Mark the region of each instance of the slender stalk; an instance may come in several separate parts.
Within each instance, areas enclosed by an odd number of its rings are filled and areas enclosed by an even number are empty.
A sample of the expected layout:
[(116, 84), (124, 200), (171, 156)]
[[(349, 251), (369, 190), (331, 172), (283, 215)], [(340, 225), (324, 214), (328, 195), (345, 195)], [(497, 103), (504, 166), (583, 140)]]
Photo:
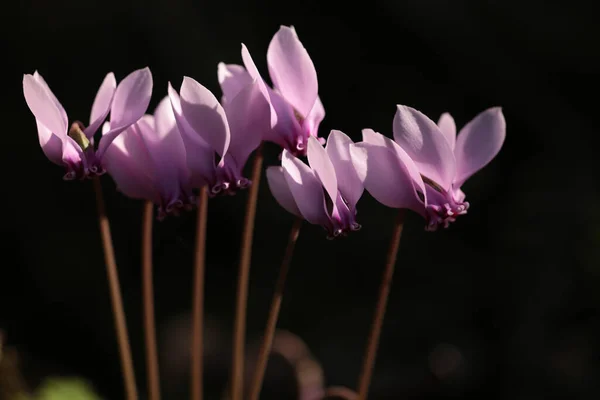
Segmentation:
[(285, 284), (302, 223), (302, 219), (296, 218), (291, 228), (286, 248), (280, 269), (268, 317), (264, 335), (261, 345), (255, 369), (250, 391), (250, 400), (258, 400), (262, 387), (264, 376), (272, 346), (274, 336), (282, 301)]
[(231, 385), (231, 400), (243, 400), (245, 339), (246, 327), (247, 301), (248, 286), (254, 226), (259, 186), (260, 182), (263, 159), (262, 149), (262, 145), (257, 149), (253, 162), (251, 178), (252, 184), (250, 188), (247, 203), (241, 247), (236, 299), (236, 309), (234, 325), (233, 351)]
[(388, 251), (386, 264), (383, 275), (379, 291), (379, 295), (368, 341), (358, 385), (358, 400), (366, 400), (375, 362), (376, 355), (377, 351), (390, 290), (401, 237), (403, 228), (405, 209), (400, 209), (394, 222), (393, 231)]
[(120, 289), (120, 285), (110, 230), (109, 222), (106, 214), (101, 185), (99, 178), (94, 178), (93, 183), (96, 197), (98, 218), (102, 241), (109, 285), (112, 306), (115, 323), (116, 333), (119, 346), (122, 370), (124, 380), (126, 400), (137, 400), (138, 396), (133, 365), (131, 350), (129, 341), (125, 314)]
[(202, 400), (203, 396), (203, 336), (204, 302), (205, 260), (206, 238), (207, 207), (208, 199), (207, 188), (201, 188), (198, 200), (197, 223), (195, 254), (194, 270), (192, 330), (191, 365), (191, 395), (193, 400)]
[(153, 273), (152, 245), (153, 217), (154, 204), (151, 201), (145, 201), (143, 209), (142, 238), (142, 259), (143, 299), (144, 325), (145, 335), (148, 390), (149, 400), (160, 400), (160, 379), (156, 335), (154, 308)]

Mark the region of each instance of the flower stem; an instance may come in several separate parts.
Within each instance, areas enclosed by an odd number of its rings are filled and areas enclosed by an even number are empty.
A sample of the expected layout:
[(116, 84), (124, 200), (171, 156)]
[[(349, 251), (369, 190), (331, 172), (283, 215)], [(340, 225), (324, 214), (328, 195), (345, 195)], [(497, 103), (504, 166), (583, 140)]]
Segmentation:
[(106, 214), (101, 185), (99, 178), (94, 178), (93, 182), (96, 198), (98, 218), (102, 241), (109, 285), (112, 306), (115, 322), (116, 333), (118, 341), (126, 396), (126, 400), (137, 400), (138, 396), (133, 365), (131, 350), (128, 335), (125, 314), (120, 290), (120, 286), (117, 268), (112, 241), (109, 222)]
[(152, 202), (146, 201), (143, 208), (142, 241), (142, 266), (144, 317), (144, 324), (146, 347), (146, 355), (148, 387), (149, 400), (160, 400), (160, 379), (158, 357), (157, 352), (155, 318), (154, 311), (153, 272), (152, 247), (153, 213), (154, 207)]
[(291, 228), (286, 249), (284, 255), (277, 280), (264, 334), (259, 353), (250, 390), (250, 400), (258, 400), (262, 387), (264, 376), (272, 346), (274, 336), (283, 296), (286, 280), (291, 263), (295, 247), (300, 231), (302, 224), (302, 219), (296, 218)]
[(236, 308), (234, 324), (233, 354), (232, 365), (231, 388), (231, 400), (243, 400), (244, 368), (245, 340), (246, 327), (247, 299), (249, 275), (251, 257), (254, 226), (263, 157), (261, 144), (256, 151), (253, 162), (251, 178), (252, 184), (249, 190), (249, 194), (247, 202), (241, 246), (236, 299)]
[(394, 224), (393, 231), (388, 251), (386, 264), (383, 275), (379, 291), (379, 295), (368, 341), (358, 385), (358, 400), (366, 400), (375, 362), (375, 359), (377, 351), (390, 290), (398, 251), (403, 228), (405, 209), (399, 209)]
[(204, 313), (205, 269), (206, 233), (208, 195), (206, 187), (202, 187), (199, 194), (198, 203), (194, 270), (192, 318), (192, 336), (191, 359), (191, 395), (193, 400), (202, 400), (203, 396), (203, 335), (204, 331), (203, 326)]

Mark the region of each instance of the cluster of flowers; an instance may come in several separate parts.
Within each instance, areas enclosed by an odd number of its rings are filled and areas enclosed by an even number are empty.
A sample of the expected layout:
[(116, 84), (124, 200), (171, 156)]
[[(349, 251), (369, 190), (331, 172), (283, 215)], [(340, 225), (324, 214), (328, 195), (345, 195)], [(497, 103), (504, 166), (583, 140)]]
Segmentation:
[[(505, 122), (501, 109), (497, 107), (485, 110), (464, 126), (458, 135), (453, 118), (447, 113), (442, 115), (437, 124), (420, 112), (408, 106), (398, 105), (393, 122), (393, 140), (370, 129), (362, 130), (362, 141), (355, 143), (341, 131), (333, 130), (326, 140), (318, 135), (318, 128), (326, 113), (318, 95), (317, 73), (312, 61), (293, 27), (282, 26), (272, 39), (267, 52), (269, 74), (273, 85), (268, 86), (255, 65), (247, 48), (242, 44), (242, 65), (219, 63), (218, 80), (223, 94), (220, 101), (206, 88), (190, 77), (185, 77), (178, 93), (169, 83), (166, 94), (152, 114), (146, 114), (152, 93), (153, 81), (149, 68), (134, 71), (118, 84), (113, 73), (109, 73), (102, 83), (92, 106), (90, 120), (87, 126), (77, 121), (69, 125), (67, 114), (40, 74), (25, 75), (23, 81), (24, 97), (36, 120), (41, 148), (51, 161), (66, 168), (65, 180), (90, 178), (108, 172), (125, 195), (153, 201), (159, 207), (159, 219), (194, 205), (194, 189), (207, 187), (210, 195), (232, 194), (252, 184), (241, 172), (250, 155), (266, 140), (282, 146), (281, 165), (267, 167), (268, 184), (274, 197), (288, 211), (326, 229), (331, 238), (361, 228), (356, 221), (356, 206), (365, 188), (378, 201), (389, 207), (410, 209), (425, 217), (427, 230), (446, 227), (470, 208), (461, 187), (468, 178), (492, 160), (501, 148), (505, 138)], [(93, 137), (99, 129), (102, 134), (97, 144)]]

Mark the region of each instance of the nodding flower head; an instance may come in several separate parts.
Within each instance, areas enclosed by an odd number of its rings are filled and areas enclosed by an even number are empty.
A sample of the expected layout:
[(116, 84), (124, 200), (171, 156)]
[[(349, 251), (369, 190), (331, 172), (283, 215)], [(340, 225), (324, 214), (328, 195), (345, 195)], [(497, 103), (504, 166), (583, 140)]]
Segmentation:
[(477, 116), (466, 125), (457, 137), (454, 121), (449, 114), (443, 114), (437, 124), (415, 109), (399, 105), (394, 119), (394, 140), (389, 139), (380, 134), (368, 129), (363, 130), (363, 142), (351, 146), (351, 152), (355, 168), (366, 189), (380, 202), (390, 207), (411, 209), (423, 216), (426, 220), (426, 231), (436, 231), (440, 226), (446, 228), (460, 216), (466, 214), (469, 206), (461, 189), (462, 184), (471, 176), (490, 162), (500, 150), (505, 139), (506, 125), (501, 109), (497, 107), (488, 109)]
[(268, 167), (267, 172), (267, 179), (272, 193), (281, 206), (291, 213), (303, 218), (309, 222), (323, 227), (327, 232), (327, 237), (331, 239), (344, 236), (353, 231), (359, 230), (361, 226), (356, 221), (356, 205), (362, 194), (363, 187), (352, 167), (350, 160), (349, 147), (352, 142), (349, 137), (340, 131), (331, 131), (325, 149), (314, 136), (308, 139), (308, 165), (303, 162), (286, 150), (283, 151), (281, 167)]

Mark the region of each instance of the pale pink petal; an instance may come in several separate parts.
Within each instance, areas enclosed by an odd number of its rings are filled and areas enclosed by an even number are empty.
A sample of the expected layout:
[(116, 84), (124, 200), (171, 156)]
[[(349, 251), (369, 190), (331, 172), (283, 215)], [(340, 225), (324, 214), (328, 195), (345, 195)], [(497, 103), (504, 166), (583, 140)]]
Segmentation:
[(298, 208), (304, 218), (310, 223), (325, 226), (329, 223), (329, 217), (326, 210), (323, 187), (320, 181), (309, 167), (286, 150), (284, 149), (282, 156), (282, 166), (284, 170), (284, 176)]
[(462, 128), (458, 136), (455, 151), (455, 155), (457, 162), (457, 169), (455, 186), (459, 187), (471, 176), (490, 162), (497, 154), (500, 150), (504, 142), (506, 134), (506, 124), (504, 116), (500, 107), (493, 107), (482, 112)]
[(320, 124), (324, 118), (326, 114), (325, 115), (325, 110), (321, 101), (318, 96), (312, 109), (309, 113), (305, 120), (305, 124), (307, 125), (309, 133), (317, 138), (318, 135), (318, 129)]
[(90, 140), (109, 114), (116, 87), (116, 80), (114, 74), (112, 73), (107, 74), (98, 91), (93, 104), (92, 107), (90, 119), (90, 124), (84, 131), (85, 134)]
[(410, 209), (422, 215), (426, 212), (423, 202), (419, 198), (416, 187), (408, 170), (393, 150), (385, 147), (362, 142), (350, 145), (350, 154), (359, 179), (363, 182), (365, 189), (379, 202), (389, 207)]
[(230, 100), (234, 98), (242, 89), (253, 82), (253, 79), (248, 72), (243, 66), (234, 64), (226, 64), (222, 62), (218, 64), (218, 79), (223, 95), (222, 99), (223, 107)]
[(362, 183), (358, 177), (353, 165), (350, 153), (350, 145), (353, 144), (352, 140), (342, 132), (337, 130), (332, 130), (327, 140), (326, 148), (325, 148), (336, 174), (338, 189), (353, 210), (362, 195), (364, 189)]
[(271, 166), (266, 169), (267, 180), (271, 193), (279, 204), (287, 211), (297, 216), (302, 217), (302, 215), (299, 210), (285, 178), (283, 168), (278, 166)]
[(416, 186), (421, 193), (425, 193), (425, 186), (420, 173), (418, 167), (408, 155), (397, 143), (383, 135), (370, 129), (363, 129), (362, 132), (363, 141), (373, 145), (385, 147), (392, 151), (404, 166), (406, 167)]
[(104, 153), (114, 139), (122, 132), (141, 118), (145, 113), (148, 107), (151, 97), (153, 85), (153, 80), (152, 75), (148, 67), (132, 72), (121, 81), (116, 88), (111, 106), (110, 131), (103, 134), (102, 139), (99, 144), (97, 152), (97, 158), (101, 159)]
[(270, 75), (275, 87), (282, 95), (303, 117), (307, 116), (312, 109), (318, 96), (318, 84), (316, 71), (313, 62), (293, 29), (289, 27), (281, 26), (279, 30), (274, 36), (268, 48), (267, 58)]
[(456, 141), (456, 131), (457, 131), (455, 122), (452, 116), (448, 113), (443, 113), (440, 117), (437, 124), (439, 128), (445, 136), (452, 150), (454, 150)]
[(264, 136), (270, 131), (270, 105), (261, 92), (258, 83), (254, 81), (241, 90), (238, 94), (229, 101), (226, 112), (229, 123), (231, 135), (231, 139), (228, 152), (234, 159), (239, 168), (243, 168), (250, 154), (259, 146), (262, 141)]
[(404, 149), (418, 167), (421, 174), (434, 181), (448, 191), (455, 175), (455, 164), (454, 155), (446, 138), (435, 123), (419, 111), (407, 106), (398, 105), (393, 124), (395, 141)]
[(184, 77), (180, 92), (180, 97), (182, 113), (191, 128), (200, 136), (221, 156), (226, 152), (230, 142), (230, 132), (225, 111), (213, 94), (209, 90), (192, 78), (188, 77)]
[(63, 152), (62, 150), (63, 144), (59, 137), (55, 135), (38, 120), (36, 118), (36, 123), (38, 131), (38, 136), (40, 145), (44, 153), (50, 161), (58, 165), (63, 165)]
[(68, 119), (65, 111), (41, 76), (37, 72), (33, 75), (25, 74), (23, 78), (23, 87), (24, 95), (27, 105), (38, 121), (54, 134), (64, 141), (67, 136), (68, 124)]
[[(270, 104), (273, 100), (271, 98), (272, 94), (272, 90), (268, 88), (256, 66), (246, 46), (242, 43), (242, 48), (241, 53), (243, 62), (246, 69), (248, 73), (252, 79), (257, 81), (259, 88), (267, 100), (268, 100)], [(271, 104), (271, 125), (273, 128), (277, 123), (277, 113)]]
[(335, 207), (338, 191), (338, 186), (336, 174), (336, 171), (326, 151), (316, 138), (311, 136), (308, 140), (307, 156), (309, 165), (321, 182), (332, 201)]

